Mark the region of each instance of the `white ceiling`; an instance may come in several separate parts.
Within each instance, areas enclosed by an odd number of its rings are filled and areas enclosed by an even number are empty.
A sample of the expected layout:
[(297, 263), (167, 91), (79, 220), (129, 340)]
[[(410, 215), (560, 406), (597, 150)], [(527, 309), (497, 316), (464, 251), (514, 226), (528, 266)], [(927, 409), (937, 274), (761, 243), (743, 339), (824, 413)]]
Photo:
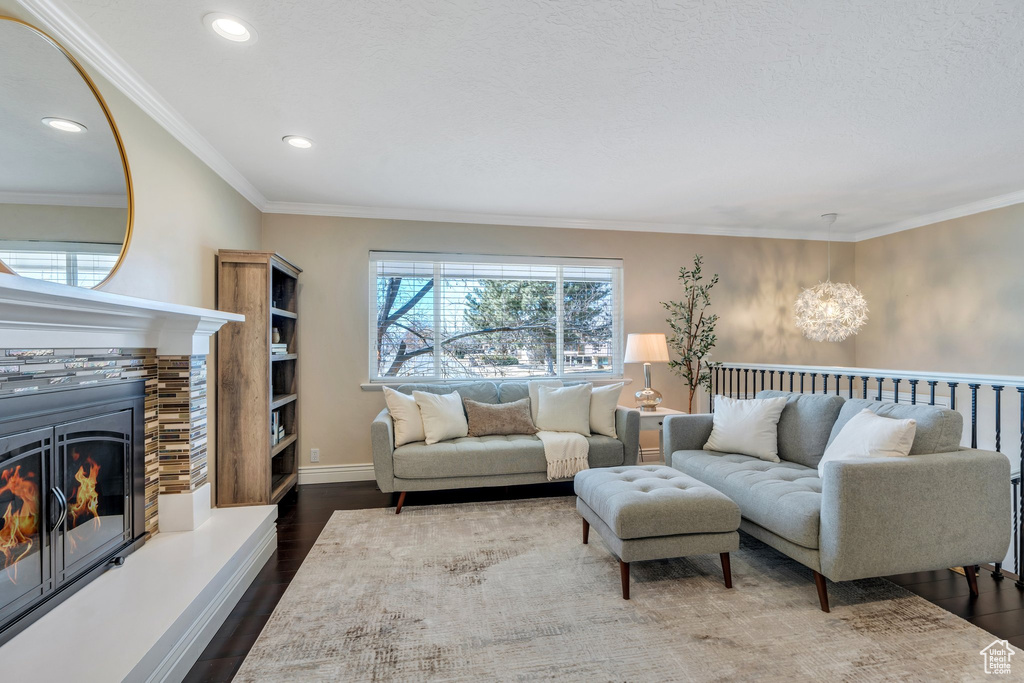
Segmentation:
[[(560, 0), (289, 0), (65, 0), (32, 0), (19, 1), (53, 26), (264, 210), (779, 236), (822, 236), (819, 213), (839, 212), (835, 230), (855, 239), (1024, 200), (1024, 3), (1019, 0), (720, 0), (707, 2)], [(200, 21), (211, 10), (234, 14), (255, 25), (260, 39), (253, 45), (232, 44), (213, 35)], [(306, 153), (281, 143), (285, 134), (309, 135), (317, 144)]]

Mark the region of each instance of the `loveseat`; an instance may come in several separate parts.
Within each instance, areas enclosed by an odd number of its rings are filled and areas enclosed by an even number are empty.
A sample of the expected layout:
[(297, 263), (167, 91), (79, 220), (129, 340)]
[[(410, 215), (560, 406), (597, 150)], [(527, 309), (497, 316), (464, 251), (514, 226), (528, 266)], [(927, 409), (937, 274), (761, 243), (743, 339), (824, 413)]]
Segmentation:
[[(778, 454), (782, 462), (775, 463), (748, 456), (702, 450), (712, 431), (712, 414), (672, 416), (663, 422), (666, 464), (719, 490), (738, 504), (742, 514), (741, 530), (812, 569), (823, 611), (829, 611), (825, 578), (842, 581), (963, 566), (973, 595), (977, 595), (975, 564), (1002, 561), (1010, 543), (1011, 498), (1009, 460), (1001, 453), (959, 447), (964, 423), (959, 412), (932, 406), (887, 403), (835, 396), (763, 391), (756, 398), (789, 397), (778, 423)], [(825, 462), (823, 478), (816, 468), (825, 450), (849, 419), (866, 408), (882, 416), (916, 419), (917, 429), (909, 457), (867, 458)]]
[[(396, 448), (392, 418), (385, 407), (371, 423), (371, 436), (375, 477), (381, 492), (401, 492), (398, 511), (407, 491), (417, 491), (514, 485), (547, 482), (547, 466), (542, 443), (535, 435), (464, 437), (428, 445), (423, 442), (410, 443)], [(590, 468), (635, 465), (638, 461), (640, 416), (638, 410), (618, 407), (615, 413), (615, 430), (617, 438), (595, 434), (587, 438), (589, 445), (588, 463)], [(417, 391), (444, 394), (457, 390), (462, 398), (485, 403), (508, 403), (529, 397), (528, 383), (524, 381), (479, 381), (451, 384), (409, 384), (397, 386), (396, 391), (408, 394)], [(581, 382), (565, 382), (566, 387)]]

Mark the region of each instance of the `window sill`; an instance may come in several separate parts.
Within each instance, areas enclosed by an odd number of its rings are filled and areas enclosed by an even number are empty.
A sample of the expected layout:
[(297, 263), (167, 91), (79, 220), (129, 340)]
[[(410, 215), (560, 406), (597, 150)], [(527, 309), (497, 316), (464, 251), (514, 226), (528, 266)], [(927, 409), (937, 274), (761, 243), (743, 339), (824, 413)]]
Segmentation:
[[(560, 379), (564, 381), (587, 381), (597, 386), (603, 386), (618, 383), (622, 383), (628, 386), (634, 381), (630, 378), (594, 378), (580, 377), (578, 378), (535, 378), (535, 380), (545, 380)], [(377, 392), (382, 391), (383, 387), (395, 388), (401, 385), (417, 383), (410, 381), (398, 381), (394, 382), (362, 382), (359, 388), (363, 391)], [(532, 381), (528, 379), (509, 378), (504, 380), (498, 379), (482, 379), (478, 380), (468, 379), (441, 381), (426, 380), (420, 383), (425, 384), (458, 384), (476, 381)]]

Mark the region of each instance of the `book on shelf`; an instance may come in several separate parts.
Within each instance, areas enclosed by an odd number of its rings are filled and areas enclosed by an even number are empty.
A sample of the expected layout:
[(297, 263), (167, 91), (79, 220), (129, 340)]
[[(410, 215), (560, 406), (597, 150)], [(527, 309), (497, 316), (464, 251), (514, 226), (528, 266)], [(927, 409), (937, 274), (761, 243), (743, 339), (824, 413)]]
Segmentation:
[(271, 353), (274, 355), (283, 355), (288, 353), (287, 343), (275, 343), (271, 345)]

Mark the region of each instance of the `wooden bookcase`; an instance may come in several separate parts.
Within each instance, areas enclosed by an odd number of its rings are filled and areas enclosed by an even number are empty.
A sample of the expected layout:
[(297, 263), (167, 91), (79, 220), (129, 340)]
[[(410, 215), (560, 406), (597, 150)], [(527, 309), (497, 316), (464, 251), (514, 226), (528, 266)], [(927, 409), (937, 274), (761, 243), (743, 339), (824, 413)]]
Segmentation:
[[(297, 376), (298, 279), (301, 269), (274, 252), (220, 250), (218, 256), (218, 309), (246, 315), (245, 323), (225, 326), (217, 336), (217, 506), (276, 504), (297, 482), (298, 391)], [(274, 354), (272, 336), (274, 327), (280, 332), (280, 343), (287, 344), (287, 353)], [(284, 428), (284, 436), (279, 440), (271, 433), (275, 412)]]

